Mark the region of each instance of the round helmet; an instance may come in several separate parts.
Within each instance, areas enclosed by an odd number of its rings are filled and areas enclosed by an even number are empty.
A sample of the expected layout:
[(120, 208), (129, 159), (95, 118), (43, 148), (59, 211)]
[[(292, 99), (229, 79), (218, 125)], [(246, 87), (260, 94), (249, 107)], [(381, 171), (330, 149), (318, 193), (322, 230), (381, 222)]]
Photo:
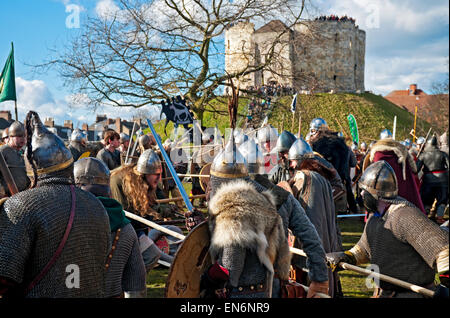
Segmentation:
[(422, 137), (418, 137), (416, 144), (419, 145), (420, 145), (424, 144), (425, 140), (425, 138), (421, 136)]
[(380, 139), (383, 139), (392, 138), (393, 135), (392, 134), (388, 129), (385, 129), (381, 131), (380, 135)]
[(310, 145), (304, 140), (300, 138), (300, 139), (296, 140), (293, 144), (289, 150), (288, 157), (289, 160), (300, 160), (304, 158), (305, 156), (309, 156), (313, 155), (313, 151)]
[(404, 141), (404, 145), (407, 147), (411, 147), (412, 145), (411, 140), (409, 139), (405, 139)]
[(373, 196), (377, 200), (379, 199), (390, 200), (394, 199), (398, 193), (397, 179), (394, 171), (392, 167), (384, 160), (380, 160), (368, 166), (368, 167), (364, 172), (361, 177), (359, 183), (360, 188), (365, 190)]
[[(31, 126), (33, 133), (32, 132), (31, 149), (32, 153), (31, 155), (32, 161), (37, 171), (37, 176), (47, 174), (68, 168), (73, 162), (73, 158), (71, 152), (64, 144), (62, 139), (51, 132), (44, 126), (36, 112), (31, 111), (27, 114), (27, 118), (30, 122), (26, 124)], [(28, 159), (29, 150), (28, 146), (25, 153), (27, 173), (30, 177), (34, 175), (32, 166)]]
[(357, 144), (353, 142), (351, 146), (351, 150), (354, 151), (356, 151), (358, 148)]
[(367, 144), (364, 142), (362, 142), (360, 146), (361, 149), (363, 150), (367, 150)]
[(277, 141), (276, 146), (271, 152), (272, 153), (288, 152), (292, 145), (297, 139), (292, 133), (286, 130), (284, 130), (279, 136)]
[(237, 148), (230, 135), (230, 139), (223, 149), (217, 154), (212, 163), (210, 170), (210, 175), (220, 178), (240, 178), (248, 176), (247, 164), (244, 157)]
[(148, 148), (149, 147), (151, 142), (150, 138), (151, 137), (146, 134), (141, 136), (140, 136), (138, 140), (138, 143), (140, 147)]
[(323, 118), (315, 118), (311, 121), (310, 126), (310, 132), (313, 133), (316, 131), (329, 129), (328, 128), (328, 126), (326, 122)]
[(139, 174), (160, 174), (162, 171), (162, 164), (160, 159), (156, 153), (151, 149), (147, 149), (141, 154), (139, 158), (136, 166), (135, 169)]
[(264, 161), (263, 153), (261, 151), (257, 143), (252, 139), (250, 139), (244, 143), (237, 148), (244, 158), (247, 164), (247, 169), (249, 174), (259, 174), (263, 173)]
[(78, 129), (75, 129), (72, 133), (70, 139), (71, 141), (80, 142), (85, 141), (86, 139), (86, 134), (82, 131)]
[(122, 132), (123, 133), (118, 134), (120, 135), (120, 143), (122, 144), (130, 140), (130, 137), (126, 134)]
[(23, 137), (25, 136), (25, 132), (24, 125), (21, 123), (17, 121), (14, 121), (9, 127), (8, 132), (9, 130), (9, 137)]
[(76, 184), (89, 185), (105, 185), (109, 186), (110, 178), (110, 171), (103, 161), (96, 158), (91, 157), (87, 157), (76, 161), (74, 164), (74, 178)]

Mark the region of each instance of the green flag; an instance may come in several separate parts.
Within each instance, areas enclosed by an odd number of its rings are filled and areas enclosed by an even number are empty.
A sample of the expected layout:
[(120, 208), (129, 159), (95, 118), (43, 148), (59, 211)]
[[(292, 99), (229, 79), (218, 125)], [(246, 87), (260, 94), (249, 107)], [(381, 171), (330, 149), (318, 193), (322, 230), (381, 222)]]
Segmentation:
[(355, 117), (351, 114), (349, 114), (347, 118), (349, 123), (350, 131), (354, 143), (355, 142), (358, 146), (359, 142), (359, 138), (358, 129)]
[(14, 50), (12, 42), (11, 45), (11, 51), (7, 59), (4, 67), (1, 73), (0, 80), (0, 102), (11, 100), (17, 101), (16, 100), (15, 74), (14, 67)]

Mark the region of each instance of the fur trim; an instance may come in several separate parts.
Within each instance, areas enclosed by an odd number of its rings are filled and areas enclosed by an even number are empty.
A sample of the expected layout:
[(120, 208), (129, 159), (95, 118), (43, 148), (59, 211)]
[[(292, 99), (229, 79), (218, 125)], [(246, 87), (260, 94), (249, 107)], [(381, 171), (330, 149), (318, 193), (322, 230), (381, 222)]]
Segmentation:
[(370, 162), (372, 162), (376, 152), (393, 151), (397, 155), (398, 159), (398, 163), (402, 165), (403, 179), (406, 180), (406, 163), (407, 161), (413, 173), (417, 174), (417, 168), (414, 159), (408, 151), (406, 147), (399, 143), (391, 139), (383, 139), (376, 142), (372, 147), (369, 158)]
[(289, 274), (290, 258), (291, 257), (281, 218), (276, 211), (276, 199), (270, 191), (259, 192), (249, 183), (243, 180), (238, 180), (223, 185), (217, 191), (209, 204), (211, 239), (210, 251), (213, 258), (223, 246), (236, 245), (255, 250), (261, 263), (272, 273), (277, 272), (281, 279), (287, 279)]

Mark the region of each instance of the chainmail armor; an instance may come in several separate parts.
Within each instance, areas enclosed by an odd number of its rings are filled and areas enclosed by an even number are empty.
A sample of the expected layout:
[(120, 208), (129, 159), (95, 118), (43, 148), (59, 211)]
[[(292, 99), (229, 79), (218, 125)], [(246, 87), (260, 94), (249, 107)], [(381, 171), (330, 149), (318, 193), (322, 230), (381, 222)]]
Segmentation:
[[(121, 295), (122, 291), (126, 292), (130, 292), (146, 290), (146, 273), (144, 263), (140, 252), (138, 239), (135, 231), (131, 224), (126, 224), (121, 230), (119, 238), (114, 251), (112, 257), (109, 267), (106, 272), (106, 297), (112, 297)], [(113, 232), (111, 235), (111, 241), (114, 241), (117, 232)]]
[[(380, 273), (421, 286), (425, 286), (434, 282), (436, 258), (441, 251), (449, 248), (449, 239), (448, 234), (441, 230), (438, 225), (431, 221), (412, 204), (397, 196), (397, 203), (391, 205), (385, 214), (381, 217), (372, 215), (367, 222), (363, 234), (353, 250), (358, 250), (362, 253), (367, 255), (371, 263), (379, 266)], [(380, 288), (387, 290), (398, 290), (399, 287), (380, 280)]]
[[(4, 204), (0, 211), (0, 277), (6, 277), (26, 287), (41, 271), (54, 254), (61, 240), (66, 229), (71, 208), (71, 193), (70, 189), (71, 179), (61, 177), (71, 175), (73, 166), (49, 175), (39, 177), (37, 187), (19, 193), (9, 198)], [(76, 211), (73, 226), (60, 256), (40, 282), (25, 297), (105, 297), (105, 263), (110, 244), (110, 233), (108, 216), (100, 201), (91, 194), (75, 187), (76, 201)], [(76, 265), (79, 269), (79, 288), (67, 288), (66, 280), (71, 281), (69, 275), (75, 274), (74, 270), (66, 272), (68, 265)]]

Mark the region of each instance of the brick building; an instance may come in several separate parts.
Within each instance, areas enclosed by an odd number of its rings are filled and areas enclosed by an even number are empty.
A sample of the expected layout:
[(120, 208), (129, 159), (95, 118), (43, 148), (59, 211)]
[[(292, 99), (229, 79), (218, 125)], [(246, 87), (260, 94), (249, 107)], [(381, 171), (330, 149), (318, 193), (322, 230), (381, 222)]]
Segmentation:
[(384, 98), (413, 114), (415, 113), (415, 109), (417, 105), (417, 116), (425, 120), (437, 128), (445, 130), (448, 125), (449, 101), (448, 94), (428, 94), (418, 88), (417, 84), (411, 84), (407, 90), (395, 90), (386, 95)]

